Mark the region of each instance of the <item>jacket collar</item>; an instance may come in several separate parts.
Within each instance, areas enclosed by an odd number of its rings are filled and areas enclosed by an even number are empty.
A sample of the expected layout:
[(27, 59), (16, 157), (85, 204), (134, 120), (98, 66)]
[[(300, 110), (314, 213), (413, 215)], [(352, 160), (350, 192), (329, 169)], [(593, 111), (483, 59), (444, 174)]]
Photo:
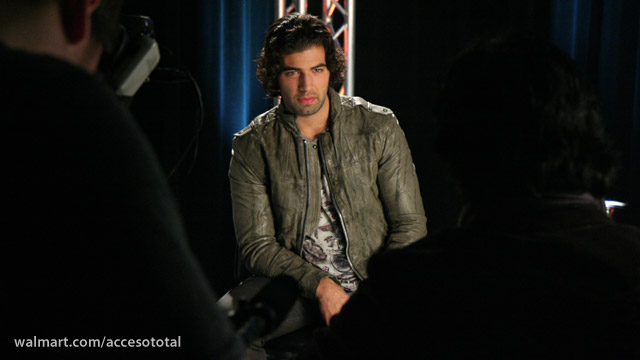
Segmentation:
[[(333, 88), (329, 88), (327, 100), (330, 100), (330, 109), (328, 127), (331, 128), (338, 120), (342, 111), (342, 97)], [(285, 127), (290, 131), (298, 136), (301, 136), (301, 132), (296, 120), (296, 115), (295, 115), (287, 110), (286, 109), (282, 100), (276, 109), (277, 117), (282, 120)]]

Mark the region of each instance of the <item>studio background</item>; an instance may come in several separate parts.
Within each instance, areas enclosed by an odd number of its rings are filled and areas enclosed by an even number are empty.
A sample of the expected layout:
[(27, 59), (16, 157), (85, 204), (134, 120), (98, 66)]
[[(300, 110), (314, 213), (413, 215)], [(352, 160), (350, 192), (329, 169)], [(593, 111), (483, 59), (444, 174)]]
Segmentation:
[[(623, 166), (610, 197), (629, 204), (613, 213), (616, 221), (640, 226), (640, 2), (633, 0), (465, 0), (402, 2), (358, 0), (356, 6), (355, 73), (354, 94), (374, 103), (391, 108), (399, 120), (408, 140), (419, 177), (430, 233), (455, 224), (460, 205), (451, 181), (430, 149), (436, 132), (431, 112), (438, 74), (448, 59), (473, 39), (506, 31), (527, 31), (552, 40), (576, 60), (599, 93), (604, 121), (620, 152)], [(227, 173), (230, 156), (232, 134), (244, 128), (252, 118), (273, 106), (273, 101), (264, 94), (255, 75), (255, 64), (268, 27), (274, 20), (274, 4), (268, 0), (206, 0), (190, 1), (168, 0), (125, 1), (124, 13), (149, 16), (153, 20), (162, 58), (159, 66), (135, 97), (131, 109), (150, 140), (166, 172), (181, 209), (191, 246), (217, 294), (221, 295), (235, 284), (235, 244)], [(320, 0), (309, 0), (309, 13), (321, 16)]]

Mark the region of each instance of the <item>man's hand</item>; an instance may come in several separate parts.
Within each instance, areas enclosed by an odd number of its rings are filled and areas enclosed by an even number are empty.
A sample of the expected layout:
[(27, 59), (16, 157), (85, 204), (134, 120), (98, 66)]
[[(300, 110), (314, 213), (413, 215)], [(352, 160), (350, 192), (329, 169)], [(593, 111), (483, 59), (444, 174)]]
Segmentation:
[(319, 284), (316, 291), (316, 296), (319, 302), (321, 313), (327, 325), (328, 325), (332, 316), (339, 313), (342, 307), (350, 297), (336, 282), (327, 277), (322, 279)]

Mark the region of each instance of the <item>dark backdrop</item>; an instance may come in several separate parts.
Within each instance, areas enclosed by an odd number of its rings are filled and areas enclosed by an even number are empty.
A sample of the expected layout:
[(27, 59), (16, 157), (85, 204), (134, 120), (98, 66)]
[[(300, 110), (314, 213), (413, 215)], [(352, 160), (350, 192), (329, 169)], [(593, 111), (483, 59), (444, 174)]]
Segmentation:
[[(577, 59), (601, 95), (605, 121), (621, 151), (624, 168), (611, 196), (630, 205), (616, 213), (618, 221), (640, 225), (638, 185), (640, 181), (640, 121), (638, 117), (638, 78), (640, 71), (640, 27), (638, 2), (633, 0), (522, 0), (459, 0), (416, 2), (396, 2), (359, 0), (356, 10), (355, 94), (375, 103), (389, 107), (395, 112), (405, 132), (415, 160), (428, 219), (429, 232), (433, 232), (455, 224), (460, 204), (450, 180), (431, 151), (435, 129), (431, 113), (437, 75), (447, 59), (470, 40), (508, 30), (524, 30), (550, 38)], [(162, 50), (162, 60), (159, 68), (137, 94), (131, 108), (157, 151), (181, 207), (191, 244), (215, 290), (219, 295), (234, 285), (235, 247), (227, 173), (232, 133), (241, 129), (254, 116), (268, 109), (273, 103), (264, 96), (254, 74), (254, 62), (262, 43), (266, 29), (273, 19), (272, 1), (217, 1), (141, 0), (125, 2), (125, 13), (148, 15), (154, 20), (157, 38)], [(322, 15), (314, 0), (310, 0), (309, 13)], [(203, 107), (199, 106), (199, 91)]]

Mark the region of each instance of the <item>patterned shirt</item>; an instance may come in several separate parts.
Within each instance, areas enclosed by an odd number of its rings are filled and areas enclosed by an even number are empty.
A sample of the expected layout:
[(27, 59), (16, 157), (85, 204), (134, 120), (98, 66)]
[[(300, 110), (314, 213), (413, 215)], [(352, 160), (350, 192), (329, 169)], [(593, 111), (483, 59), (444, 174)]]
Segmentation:
[(346, 256), (345, 241), (340, 222), (330, 196), (328, 183), (324, 173), (322, 177), (321, 199), (320, 220), (317, 228), (313, 233), (306, 235), (303, 243), (304, 255), (305, 259), (317, 267), (336, 277), (345, 291), (350, 294), (356, 290), (359, 283), (359, 281), (350, 265)]

